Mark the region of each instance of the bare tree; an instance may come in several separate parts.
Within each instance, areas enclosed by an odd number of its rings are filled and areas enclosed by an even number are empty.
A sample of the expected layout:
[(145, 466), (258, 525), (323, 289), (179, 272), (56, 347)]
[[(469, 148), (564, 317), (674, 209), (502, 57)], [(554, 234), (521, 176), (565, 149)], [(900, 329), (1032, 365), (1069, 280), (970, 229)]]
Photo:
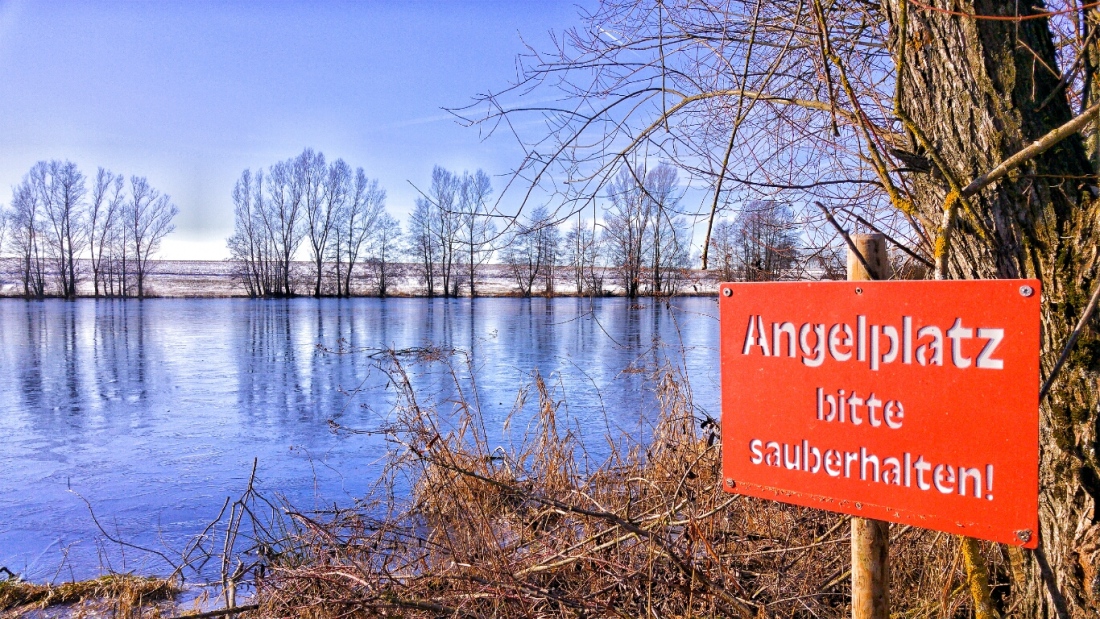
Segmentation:
[[(337, 283), (337, 295), (350, 297), (352, 274), (364, 248), (380, 230), (378, 226), (385, 207), (386, 192), (379, 185), (377, 180), (368, 179), (362, 168), (357, 168), (353, 185), (347, 198), (343, 200), (337, 212), (334, 224), (335, 244), (335, 259)], [(344, 173), (330, 170), (330, 186), (338, 184)], [(343, 164), (343, 160), (338, 160), (332, 167)], [(335, 193), (330, 188), (328, 193)]]
[(4, 256), (3, 251), (7, 238), (10, 220), (10, 213), (0, 205), (0, 256)]
[(300, 192), (296, 191), (293, 179), (294, 159), (272, 165), (266, 178), (266, 191), (259, 191), (265, 186), (264, 177), (257, 178), (256, 182), (258, 201), (262, 202), (258, 207), (264, 222), (264, 232), (271, 241), (277, 267), (279, 283), (275, 294), (288, 296), (294, 294), (292, 271), (293, 258), (304, 238), (303, 213), (303, 198)]
[[(246, 169), (236, 183), (231, 195), (234, 204), (235, 220), (234, 234), (226, 240), (232, 258), (238, 265), (238, 274), (250, 296), (281, 297), (295, 294), (295, 280), (293, 261), (307, 233), (304, 214), (307, 193), (296, 169), (301, 163), (300, 156), (271, 165), (266, 176), (262, 169), (253, 172)], [(340, 171), (343, 161), (335, 163), (337, 183), (343, 175)], [(332, 193), (339, 193), (346, 189), (337, 187)]]
[(121, 174), (114, 174), (100, 166), (92, 187), (87, 223), (87, 233), (93, 280), (93, 294), (98, 298), (101, 294), (101, 286), (111, 260), (110, 239), (121, 218), (122, 208), (125, 201), (124, 178)]
[(150, 270), (150, 261), (152, 256), (159, 248), (161, 240), (174, 229), (172, 221), (179, 209), (172, 203), (169, 196), (150, 186), (145, 177), (130, 176), (130, 200), (127, 206), (126, 221), (129, 242), (132, 248), (132, 263), (137, 298), (144, 298), (146, 280)]
[(28, 174), (13, 190), (11, 218), (12, 240), (19, 258), (20, 277), (25, 298), (40, 298), (46, 294), (46, 249), (43, 239), (45, 235), (41, 207)]
[(126, 200), (123, 204), (116, 223), (107, 229), (106, 243), (108, 247), (109, 258), (105, 260), (106, 264), (105, 275), (105, 287), (107, 296), (131, 296), (133, 277), (133, 258), (131, 246), (132, 235), (128, 217), (130, 201)]
[(593, 222), (584, 220), (578, 214), (576, 220), (566, 233), (563, 243), (564, 264), (568, 267), (577, 295), (603, 295), (603, 275), (601, 241)]
[[(350, 231), (343, 225), (342, 219), (348, 210), (353, 190), (352, 170), (342, 159), (338, 159), (326, 167), (321, 187), (321, 200), (324, 210), (328, 217), (327, 248), (322, 248), (322, 257), (332, 263), (332, 278), (335, 285), (335, 295), (344, 297), (345, 274), (350, 278), (350, 273), (345, 262), (344, 246), (352, 238), (344, 236)], [(323, 261), (316, 261), (315, 266), (317, 273), (322, 273)], [(319, 281), (314, 295), (318, 297), (321, 293)]]
[(532, 210), (524, 223), (516, 223), (515, 229), (502, 253), (503, 261), (523, 297), (531, 296), (537, 283), (543, 282), (545, 294), (553, 294), (554, 269), (558, 258), (560, 234), (547, 207), (539, 206)]
[[(89, 192), (86, 179), (73, 162), (55, 160), (36, 163), (13, 192), (12, 226), (19, 255), (25, 297), (40, 297), (50, 293), (69, 298), (76, 297), (82, 274), (81, 261), (86, 258), (91, 265), (94, 295), (143, 295), (151, 258), (164, 236), (172, 230), (171, 220), (177, 210), (168, 197), (153, 189), (144, 178), (132, 177), (128, 197), (123, 177), (99, 167)], [(48, 280), (56, 280), (56, 288), (48, 287)]]
[(610, 203), (605, 216), (605, 237), (611, 263), (617, 273), (626, 295), (633, 298), (640, 294), (644, 275), (646, 238), (654, 215), (653, 202), (645, 194), (645, 188), (640, 178), (644, 178), (644, 171), (638, 172), (628, 166), (623, 166), (606, 193)]
[(686, 220), (678, 211), (680, 197), (678, 175), (675, 168), (663, 161), (645, 173), (643, 197), (649, 204), (649, 218), (644, 249), (647, 255), (649, 292), (654, 295), (669, 295), (675, 293), (682, 278), (678, 275), (689, 267), (691, 230)]
[(489, 260), (493, 253), (489, 243), (496, 233), (496, 228), (490, 216), (488, 201), (492, 191), (491, 181), (483, 170), (479, 169), (473, 174), (464, 173), (460, 184), (459, 199), (460, 220), (459, 241), (463, 248), (464, 263), (467, 269), (467, 275), (470, 297), (476, 296), (476, 283), (477, 268)]
[(691, 231), (684, 217), (678, 213), (678, 174), (672, 166), (662, 162), (648, 170), (638, 166), (623, 165), (610, 186), (607, 195), (610, 203), (605, 215), (605, 239), (609, 248), (609, 258), (618, 275), (627, 296), (636, 298), (646, 286), (650, 294), (659, 295), (673, 293), (680, 279), (674, 276), (686, 267)]
[(375, 233), (370, 236), (367, 252), (367, 261), (373, 275), (377, 296), (384, 297), (388, 295), (392, 282), (397, 276), (399, 272), (395, 258), (400, 255), (399, 241), (402, 235), (400, 224), (395, 218), (383, 211), (377, 219)]
[(462, 180), (449, 171), (436, 165), (432, 172), (432, 179), (427, 191), (416, 200), (414, 209), (409, 220), (408, 250), (416, 263), (419, 276), (425, 283), (429, 297), (441, 292), (445, 296), (456, 296), (458, 292), (460, 273), (458, 268), (463, 260), (461, 235), (463, 228), (463, 219), (460, 205)]
[(720, 281), (727, 282), (737, 281), (739, 275), (737, 254), (736, 229), (734, 222), (727, 218), (722, 218), (716, 222), (711, 235), (709, 252), (711, 269), (717, 272)]
[[(323, 154), (307, 147), (292, 163), (292, 193), (300, 201), (305, 216), (306, 226), (314, 268), (314, 296), (320, 296), (327, 245), (332, 231), (334, 218), (343, 194), (330, 194), (327, 187), (328, 171)], [(330, 189), (345, 189), (346, 185), (337, 184)]]
[(744, 206), (734, 223), (732, 232), (734, 268), (742, 281), (771, 281), (780, 279), (797, 262), (799, 246), (798, 226), (793, 217), (791, 210), (785, 205), (776, 202), (754, 201)]
[(436, 283), (437, 263), (440, 251), (432, 227), (436, 218), (435, 207), (427, 197), (418, 197), (415, 202), (415, 206), (409, 218), (409, 229), (407, 251), (415, 266), (416, 271), (420, 279), (425, 284), (427, 296), (432, 297), (436, 295)]
[(77, 282), (76, 256), (82, 253), (86, 239), (83, 223), (86, 191), (85, 177), (73, 162), (53, 160), (48, 162), (42, 161), (34, 165), (29, 173), (32, 187), (35, 192), (50, 231), (49, 246), (60, 295), (67, 298), (75, 298)]
[(232, 193), (234, 208), (234, 233), (226, 241), (232, 260), (236, 263), (239, 277), (244, 281), (249, 296), (276, 296), (280, 282), (277, 256), (273, 237), (265, 223), (263, 184), (263, 175), (261, 171), (254, 176), (250, 170), (245, 169), (236, 183)]
[(434, 166), (427, 198), (431, 206), (430, 230), (435, 244), (439, 262), (439, 276), (444, 296), (457, 296), (458, 281), (455, 266), (460, 256), (460, 245), (458, 236), (461, 226), (461, 218), (458, 204), (460, 181), (453, 173), (439, 166)]

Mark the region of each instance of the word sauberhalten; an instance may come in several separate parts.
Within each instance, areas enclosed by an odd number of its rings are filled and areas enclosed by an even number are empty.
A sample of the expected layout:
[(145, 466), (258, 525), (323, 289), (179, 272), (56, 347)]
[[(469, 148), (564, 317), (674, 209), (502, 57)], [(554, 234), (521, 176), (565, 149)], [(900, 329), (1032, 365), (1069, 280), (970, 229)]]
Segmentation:
[[(771, 322), (769, 331), (762, 315), (749, 315), (742, 355), (760, 354), (764, 356), (798, 358), (808, 367), (819, 367), (828, 358), (838, 362), (858, 361), (868, 363), (871, 370), (878, 371), (882, 365), (897, 362), (927, 366), (945, 366), (946, 338), (950, 343), (950, 364), (959, 369), (971, 368), (1002, 370), (1005, 362), (995, 356), (1004, 336), (1003, 328), (967, 327), (959, 317), (946, 330), (937, 325), (914, 326), (912, 317), (901, 316), (900, 326), (868, 324), (865, 316), (856, 315), (855, 329), (848, 323), (825, 324), (804, 322), (797, 329), (793, 322)], [(883, 455), (869, 452), (865, 446), (855, 451), (822, 448), (804, 440), (792, 443), (751, 439), (749, 443), (750, 463), (835, 477), (888, 484), (921, 490), (993, 500), (994, 467), (991, 463), (981, 467), (931, 462), (920, 454)], [(825, 422), (898, 430), (903, 426), (905, 411), (902, 402), (878, 397), (873, 392), (862, 397), (855, 391), (838, 390), (835, 396), (818, 386), (815, 390), (816, 419)], [(963, 344), (972, 339), (982, 340), (982, 346), (976, 357), (969, 356)]]

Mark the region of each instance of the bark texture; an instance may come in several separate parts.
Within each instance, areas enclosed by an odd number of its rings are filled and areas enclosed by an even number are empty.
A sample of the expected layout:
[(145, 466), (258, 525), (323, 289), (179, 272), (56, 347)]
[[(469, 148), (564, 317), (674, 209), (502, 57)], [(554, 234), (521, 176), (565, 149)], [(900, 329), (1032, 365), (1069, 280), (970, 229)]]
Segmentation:
[[(997, 21), (951, 15), (909, 5), (905, 32), (899, 32), (902, 7), (897, 0), (884, 0), (894, 54), (901, 69), (901, 109), (917, 131), (907, 130), (911, 152), (928, 159), (930, 172), (909, 175), (916, 215), (932, 230), (938, 230), (951, 183), (961, 187), (1051, 130), (1071, 119), (1072, 112), (1063, 92), (1041, 106), (1059, 83), (1054, 48), (1047, 20)], [(1049, 371), (1096, 284), (1100, 235), (1096, 181), (1082, 137), (1076, 134), (961, 204), (950, 252), (949, 271), (952, 278), (1040, 278), (1043, 285), (1042, 371)], [(1008, 549), (1013, 567), (1013, 617), (1100, 617), (1100, 532), (1096, 510), (1100, 489), (1097, 454), (1097, 378), (1100, 367), (1100, 346), (1095, 321), (1081, 339), (1040, 412), (1040, 549), (1035, 552)], [(951, 10), (972, 15), (1011, 15), (1029, 11), (1028, 4), (962, 0), (948, 5)], [(905, 58), (899, 58), (901, 37), (905, 37)]]

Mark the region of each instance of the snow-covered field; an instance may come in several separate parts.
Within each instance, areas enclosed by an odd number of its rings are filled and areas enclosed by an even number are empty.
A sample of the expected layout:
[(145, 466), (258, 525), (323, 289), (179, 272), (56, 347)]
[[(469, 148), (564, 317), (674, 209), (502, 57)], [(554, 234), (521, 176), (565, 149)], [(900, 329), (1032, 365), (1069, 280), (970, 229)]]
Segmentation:
[[(236, 263), (229, 261), (173, 261), (165, 260), (155, 262), (146, 282), (146, 295), (152, 297), (221, 297), (248, 296), (245, 287), (235, 275)], [(519, 288), (511, 278), (505, 266), (492, 264), (479, 267), (474, 285), (479, 296), (513, 296), (518, 294)], [(718, 281), (710, 272), (690, 271), (679, 292), (686, 295), (715, 294)], [(18, 265), (14, 259), (5, 259), (0, 270), (0, 296), (21, 296), (22, 290), (18, 273)], [(388, 293), (393, 296), (426, 296), (426, 286), (411, 274), (396, 277)], [(362, 269), (353, 280), (352, 288), (357, 295), (375, 295), (374, 284)], [(576, 293), (567, 271), (563, 267), (555, 279), (555, 295), (568, 295)], [(81, 295), (93, 296), (90, 264), (82, 260), (81, 269), (82, 275), (78, 288)], [(300, 274), (297, 290), (306, 295), (312, 287), (307, 274), (311, 271), (311, 264), (303, 262), (295, 265)], [(612, 274), (607, 272), (604, 287), (612, 294), (620, 294), (622, 290), (616, 283)], [(459, 295), (468, 295), (469, 283), (463, 283)], [(412, 274), (411, 265), (402, 265), (401, 271)]]

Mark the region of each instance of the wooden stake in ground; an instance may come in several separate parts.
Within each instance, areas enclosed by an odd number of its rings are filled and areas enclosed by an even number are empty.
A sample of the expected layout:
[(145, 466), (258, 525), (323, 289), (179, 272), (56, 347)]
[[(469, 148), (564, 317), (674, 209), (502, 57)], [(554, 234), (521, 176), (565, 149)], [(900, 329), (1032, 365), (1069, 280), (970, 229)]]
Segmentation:
[[(888, 562), (889, 524), (882, 521), (852, 517), (851, 524), (852, 563), (851, 575), (852, 593), (852, 619), (889, 619), (889, 566)], [(887, 256), (885, 235), (880, 234), (852, 234), (847, 261), (848, 281), (887, 280), (891, 274)]]

